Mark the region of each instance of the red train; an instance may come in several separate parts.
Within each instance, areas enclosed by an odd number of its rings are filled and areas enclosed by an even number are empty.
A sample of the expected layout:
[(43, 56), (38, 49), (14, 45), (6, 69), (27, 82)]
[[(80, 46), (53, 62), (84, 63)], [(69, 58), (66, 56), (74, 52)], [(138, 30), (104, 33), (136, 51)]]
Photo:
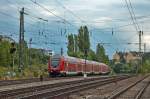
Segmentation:
[(90, 61), (86, 60), (86, 66), (85, 64), (85, 60), (83, 59), (81, 59), (73, 57), (65, 56), (55, 55), (49, 60), (48, 64), (48, 68), (49, 76), (61, 76), (72, 75), (70, 74), (75, 75), (82, 75), (83, 73), (90, 74), (106, 74), (110, 73), (110, 69), (108, 65), (107, 67), (107, 65), (103, 63), (99, 63), (94, 61)]

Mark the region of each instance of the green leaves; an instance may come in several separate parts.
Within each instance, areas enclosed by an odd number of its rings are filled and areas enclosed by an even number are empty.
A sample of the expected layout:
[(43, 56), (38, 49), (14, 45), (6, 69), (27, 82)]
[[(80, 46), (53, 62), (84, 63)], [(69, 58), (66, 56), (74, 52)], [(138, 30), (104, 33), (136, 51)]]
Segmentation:
[(105, 50), (103, 46), (101, 45), (99, 44), (101, 43), (97, 44), (96, 53), (97, 61), (102, 62), (108, 64), (109, 64), (109, 59), (107, 55), (105, 55)]
[(84, 58), (85, 55), (84, 54), (85, 50), (88, 50), (89, 52), (90, 47), (90, 43), (89, 32), (87, 26), (81, 26), (78, 32), (79, 32), (78, 35), (72, 34), (68, 35), (68, 44), (67, 48), (68, 46), (68, 51), (67, 52), (69, 56), (79, 57), (80, 58)]
[(68, 49), (68, 53), (67, 51), (68, 55), (72, 56), (74, 52), (74, 48), (75, 50), (74, 45), (75, 41), (74, 43), (74, 38), (73, 34), (69, 34), (71, 35), (68, 35), (68, 47), (67, 45)]
[(88, 26), (81, 26), (79, 30), (78, 29), (78, 33), (77, 35), (73, 34), (75, 35), (72, 34), (68, 35), (68, 50), (67, 52), (69, 56), (71, 56), (81, 58), (85, 58), (85, 50), (86, 52), (86, 56), (88, 60), (92, 60), (102, 62), (109, 64), (109, 59), (107, 55), (105, 55), (105, 51), (104, 47), (99, 44), (97, 46), (96, 54), (90, 47), (90, 42), (89, 31), (87, 27)]
[(10, 43), (7, 41), (1, 41), (0, 44), (0, 65), (3, 66), (9, 66), (11, 62), (10, 48)]
[(85, 49), (88, 50), (90, 49), (90, 43), (89, 32), (87, 26), (81, 26), (79, 30), (78, 39), (78, 46), (80, 51), (84, 53)]
[[(14, 63), (17, 67), (18, 63), (18, 52), (19, 54), (18, 48), (18, 44), (16, 44), (16, 47), (9, 42), (10, 41), (4, 40), (2, 41), (0, 41), (0, 66), (6, 66), (4, 67), (8, 66), (7, 67), (11, 66), (12, 62), (12, 58), (14, 57)], [(35, 48), (30, 49), (27, 47), (27, 43), (25, 41), (24, 44), (25, 46), (23, 50), (24, 50), (23, 55), (24, 53), (24, 57), (23, 59), (25, 67), (27, 67), (29, 64), (29, 50), (30, 52), (30, 57), (31, 57), (30, 59), (32, 60), (30, 60), (33, 65), (43, 64), (47, 64), (48, 56), (49, 55), (45, 55), (43, 51), (39, 49), (35, 49)], [(15, 52), (17, 53), (14, 53)]]

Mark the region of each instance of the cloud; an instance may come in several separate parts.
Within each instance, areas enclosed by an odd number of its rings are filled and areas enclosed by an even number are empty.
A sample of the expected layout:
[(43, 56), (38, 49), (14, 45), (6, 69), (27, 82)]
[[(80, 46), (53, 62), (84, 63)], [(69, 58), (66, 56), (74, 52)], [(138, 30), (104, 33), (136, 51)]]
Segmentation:
[[(44, 27), (43, 22), (42, 21), (39, 25), (39, 20), (33, 19), (29, 17), (25, 16), (25, 22), (29, 23), (31, 24), (25, 24), (26, 28), (26, 32), (28, 30), (32, 30), (36, 31), (36, 37), (37, 35), (39, 30), (43, 30), (44, 29), (42, 28), (46, 28), (50, 30), (44, 34), (46, 35), (53, 34), (60, 34), (60, 29), (65, 27), (68, 29), (67, 32), (72, 33), (77, 33), (77, 28), (81, 25), (88, 25), (92, 33), (91, 39), (93, 39), (91, 43), (92, 43), (92, 47), (93, 49), (96, 45), (97, 44), (93, 42), (97, 42), (101, 41), (106, 42), (138, 42), (138, 34), (135, 29), (133, 25), (125, 26), (124, 25), (130, 24), (132, 23), (129, 12), (125, 5), (125, 2), (122, 0), (57, 0), (60, 2), (68, 9), (73, 12), (76, 16), (73, 15), (68, 11), (64, 9), (54, 0), (37, 0), (40, 4), (47, 8), (57, 15), (68, 20), (72, 25), (65, 23), (59, 22), (57, 21), (63, 21), (48, 12), (37, 6), (28, 0), (7, 0), (11, 2), (8, 2), (5, 0), (1, 0), (0, 3), (0, 12), (4, 12), (13, 16), (18, 17), (19, 17), (19, 8), (25, 7), (25, 11), (29, 13), (34, 16), (41, 17), (49, 20), (49, 24)], [(11, 17), (4, 15), (0, 14), (0, 30), (4, 32), (14, 31), (18, 31), (19, 26), (18, 28), (19, 21)], [(150, 9), (150, 4), (149, 0), (131, 0), (133, 7), (136, 16), (140, 16), (149, 15), (148, 9)], [(147, 18), (143, 19), (137, 19), (140, 25), (143, 29), (145, 37), (143, 41), (145, 41), (149, 43), (150, 33), (145, 31), (150, 31), (149, 18), (148, 16)], [(138, 47), (134, 45), (129, 46), (127, 45), (112, 45), (111, 47), (107, 47), (107, 51), (110, 55), (117, 49), (123, 50), (124, 49), (134, 49)], [(50, 42), (54, 41), (52, 37), (48, 36), (48, 38), (42, 39), (41, 37), (41, 40), (45, 40)], [(35, 35), (31, 33), (28, 34), (31, 34), (24, 38), (28, 39), (27, 40), (32, 37), (34, 38)], [(112, 28), (114, 28), (114, 33), (113, 37), (111, 34), (112, 32)], [(80, 21), (79, 16), (82, 20), (86, 21), (85, 23)], [(11, 29), (7, 30), (8, 26)], [(59, 49), (60, 45), (56, 47)], [(75, 29), (73, 25), (75, 25)], [(42, 46), (46, 47), (45, 45)], [(142, 22), (139, 21), (144, 21)], [(124, 26), (122, 27), (119, 26)], [(92, 38), (97, 38), (95, 39)]]
[(149, 46), (150, 44), (150, 35), (144, 35), (144, 37), (143, 42), (148, 44)]

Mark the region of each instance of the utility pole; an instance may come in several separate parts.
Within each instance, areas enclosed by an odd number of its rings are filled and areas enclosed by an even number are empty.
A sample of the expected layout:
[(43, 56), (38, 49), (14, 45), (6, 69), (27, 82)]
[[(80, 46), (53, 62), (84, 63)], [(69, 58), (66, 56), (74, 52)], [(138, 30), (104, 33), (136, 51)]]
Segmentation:
[(22, 8), (20, 12), (20, 24), (19, 37), (19, 62), (18, 71), (21, 72), (22, 72), (23, 64), (24, 66), (23, 61), (24, 61), (23, 56), (24, 40), (24, 8)]
[(29, 67), (31, 67), (31, 50), (32, 38), (30, 38), (29, 43)]
[(141, 53), (141, 45), (142, 39), (143, 31), (139, 31), (139, 53)]
[(63, 48), (61, 46), (61, 56), (63, 56)]
[[(62, 43), (61, 44), (61, 46), (60, 51), (62, 57), (63, 54), (63, 50)], [(63, 36), (62, 30), (61, 28), (61, 37), (60, 42), (62, 42), (63, 39), (62, 34)]]
[(142, 39), (143, 31), (139, 31), (139, 59), (140, 57), (139, 63), (139, 67), (138, 67), (136, 72), (137, 74), (140, 69), (142, 64), (142, 48), (141, 50)]

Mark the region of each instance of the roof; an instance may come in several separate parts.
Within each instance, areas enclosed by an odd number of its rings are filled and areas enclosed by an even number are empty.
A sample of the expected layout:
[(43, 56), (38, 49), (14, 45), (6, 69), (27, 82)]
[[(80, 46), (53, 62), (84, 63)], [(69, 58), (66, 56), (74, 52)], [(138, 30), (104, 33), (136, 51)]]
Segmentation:
[[(78, 58), (74, 57), (66, 56), (62, 56), (58, 54), (57, 54), (52, 57), (64, 57), (65, 60), (68, 60), (74, 63), (79, 62), (79, 61), (83, 63), (85, 63), (85, 59)], [(88, 60), (86, 60), (86, 63), (89, 64), (93, 64), (102, 65), (106, 65), (106, 64), (94, 61)]]
[(116, 52), (116, 54), (117, 54), (121, 57), (126, 56), (130, 53), (134, 56), (138, 56), (139, 54), (140, 53), (135, 51), (132, 51), (128, 52)]

